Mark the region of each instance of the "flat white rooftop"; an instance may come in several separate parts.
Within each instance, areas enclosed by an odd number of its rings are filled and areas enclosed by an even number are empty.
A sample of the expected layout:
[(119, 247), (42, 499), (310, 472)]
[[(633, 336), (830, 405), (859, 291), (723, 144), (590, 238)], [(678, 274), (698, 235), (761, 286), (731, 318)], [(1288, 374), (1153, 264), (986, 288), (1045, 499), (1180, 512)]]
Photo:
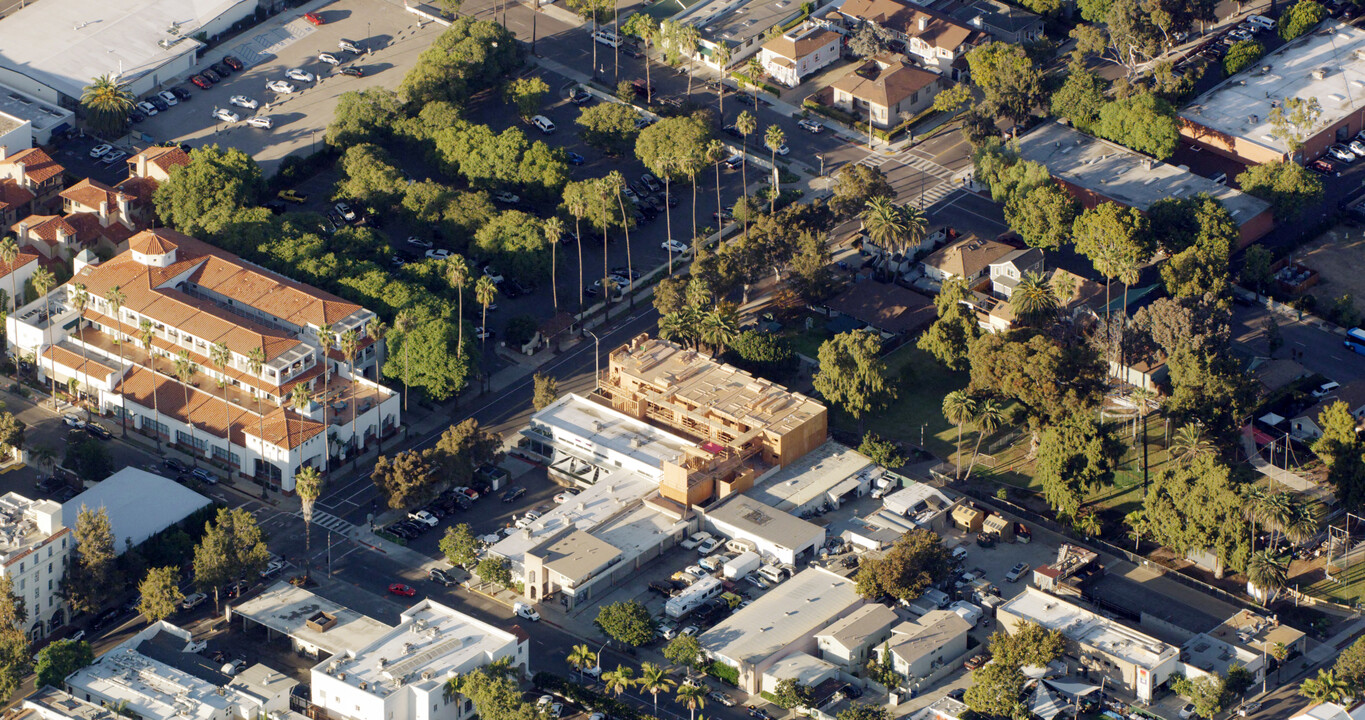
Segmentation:
[(999, 607), (997, 613), (1008, 613), (1033, 622), (1049, 630), (1057, 630), (1070, 640), (1122, 659), (1138, 667), (1154, 669), (1164, 661), (1178, 655), (1178, 649), (1169, 644), (1071, 603), (1032, 587), (1027, 587), (1024, 592)]
[[(1269, 119), (1273, 103), (1282, 103), (1290, 98), (1317, 98), (1323, 110), (1317, 124), (1306, 136), (1312, 136), (1365, 105), (1365, 60), (1356, 54), (1365, 48), (1365, 30), (1329, 18), (1315, 32), (1289, 43), (1255, 63), (1251, 68), (1228, 79), (1199, 97), (1180, 112), (1180, 116), (1205, 127), (1284, 153), (1290, 152), (1286, 140), (1272, 136)], [(1320, 78), (1313, 73), (1324, 70)]]
[[(332, 654), (367, 647), (391, 631), (393, 627), (284, 581), (279, 581), (259, 595), (240, 605), (234, 606), (232, 611), (270, 629)], [(322, 613), (329, 615), (331, 622)]]
[(154, 71), (176, 57), (195, 52), (201, 44), (192, 38), (207, 24), (237, 6), (254, 0), (123, 0), (115, 3), (104, 0), (45, 0), (19, 10), (0, 21), (0, 65), (34, 79), (70, 97), (77, 98), (94, 77), (108, 74), (129, 82)]
[(556, 506), (524, 528), (501, 540), (490, 549), (491, 553), (503, 557), (516, 564), (520, 564), (526, 552), (560, 530), (570, 526), (586, 532), (593, 532), (598, 526), (617, 515), (638, 505), (642, 499), (657, 489), (657, 482), (640, 474), (618, 469), (602, 478), (565, 503)]
[(70, 676), (66, 682), (79, 695), (83, 692), (116, 702), (126, 701), (128, 710), (144, 718), (178, 718), (182, 720), (206, 720), (225, 716), (240, 699), (236, 692), (230, 690), (220, 696), (218, 686), (189, 672), (143, 654), (137, 649), (143, 642), (163, 632), (182, 637), (186, 643), (191, 638), (188, 632), (163, 622), (149, 627), (110, 650), (93, 663)]
[(694, 448), (696, 443), (637, 420), (606, 406), (571, 393), (534, 415), (531, 422), (533, 426), (538, 423), (587, 439), (595, 444), (655, 468), (661, 468), (663, 461), (676, 461), (683, 453), (685, 448)]
[(827, 625), (851, 607), (862, 603), (853, 581), (820, 567), (811, 567), (775, 587), (747, 607), (740, 610), (701, 635), (699, 641), (704, 650), (738, 662), (759, 663), (794, 641)]
[(864, 473), (874, 479), (884, 471), (873, 464), (871, 460), (852, 449), (833, 440), (828, 440), (805, 456), (772, 474), (747, 493), (751, 497), (780, 510), (790, 510), (801, 507), (824, 494), (846, 479)]
[(1267, 202), (1171, 164), (1160, 162), (1116, 144), (1090, 136), (1058, 122), (1046, 122), (1017, 140), (1020, 158), (1043, 164), (1054, 177), (1139, 210), (1146, 211), (1153, 203), (1166, 198), (1186, 198), (1205, 193), (1219, 200), (1239, 224), (1247, 222), (1269, 208)]
[(115, 551), (121, 553), (128, 547), (127, 542), (135, 546), (213, 502), (210, 499), (165, 477), (133, 467), (125, 467), (62, 505), (62, 520), (65, 527), (75, 528), (78, 514), (83, 506), (95, 510), (104, 507), (109, 517), (115, 541)]
[(400, 625), (370, 645), (351, 653), (349, 659), (337, 658), (318, 665), (314, 671), (328, 672), (335, 665), (345, 677), (341, 681), (358, 689), (363, 681), (366, 685), (363, 691), (378, 697), (386, 697), (405, 684), (422, 682), (427, 672), (435, 682), (444, 682), (448, 673), (464, 673), (493, 661), (499, 651), (518, 642), (515, 635), (430, 600), (423, 600), (403, 613)]

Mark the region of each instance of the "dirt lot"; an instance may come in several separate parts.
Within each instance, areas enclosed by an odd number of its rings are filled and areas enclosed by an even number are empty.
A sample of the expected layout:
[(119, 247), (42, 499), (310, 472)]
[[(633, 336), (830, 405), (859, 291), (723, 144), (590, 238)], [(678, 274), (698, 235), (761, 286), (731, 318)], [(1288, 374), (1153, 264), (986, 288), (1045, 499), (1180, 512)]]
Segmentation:
[(1293, 255), (1294, 259), (1319, 272), (1321, 280), (1309, 291), (1318, 298), (1319, 307), (1325, 307), (1343, 294), (1350, 294), (1356, 299), (1357, 307), (1365, 307), (1365, 233), (1361, 229), (1339, 225)]

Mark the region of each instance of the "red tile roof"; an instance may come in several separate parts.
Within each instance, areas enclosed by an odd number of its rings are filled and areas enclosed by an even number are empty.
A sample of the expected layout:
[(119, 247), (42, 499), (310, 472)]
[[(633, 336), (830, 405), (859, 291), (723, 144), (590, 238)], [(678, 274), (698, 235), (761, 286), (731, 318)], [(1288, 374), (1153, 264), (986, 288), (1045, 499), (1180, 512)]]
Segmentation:
[(135, 171), (137, 163), (139, 157), (145, 157), (149, 165), (153, 165), (169, 174), (174, 167), (187, 165), (191, 162), (190, 156), (178, 147), (151, 147), (127, 159), (130, 166), (130, 174)]
[(117, 210), (117, 199), (118, 191), (103, 183), (86, 178), (59, 193), (60, 197), (96, 211), (98, 210), (102, 202), (107, 202), (110, 212)]
[(35, 197), (34, 193), (11, 179), (0, 180), (0, 210), (19, 207), (32, 201)]
[(3, 160), (0, 164), (13, 164), (22, 162), (24, 166), (24, 172), (29, 181), (35, 184), (41, 184), (63, 173), (65, 168), (57, 163), (40, 148), (31, 148), (13, 154)]

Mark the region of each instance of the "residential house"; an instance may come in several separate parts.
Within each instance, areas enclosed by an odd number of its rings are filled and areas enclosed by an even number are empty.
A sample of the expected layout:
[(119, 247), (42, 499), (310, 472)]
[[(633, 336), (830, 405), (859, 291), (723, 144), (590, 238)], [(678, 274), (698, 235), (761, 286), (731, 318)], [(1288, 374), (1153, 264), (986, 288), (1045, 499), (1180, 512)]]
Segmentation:
[(44, 257), (69, 262), (84, 249), (97, 250), (109, 257), (126, 249), (129, 238), (146, 225), (133, 217), (132, 205), (135, 199), (126, 193), (91, 179), (86, 179), (60, 192), (63, 215), (29, 215), (10, 226), (21, 245), (34, 248)]
[[(328, 453), (334, 461), (348, 458), (398, 427), (399, 396), (373, 381), (381, 358), (380, 343), (369, 333), (376, 314), (340, 298), (264, 270), (208, 244), (169, 229), (145, 230), (129, 240), (129, 249), (103, 264), (76, 263), (74, 279), (7, 317), (7, 339), (12, 351), (37, 357), (39, 377), (67, 385), (72, 378), (97, 411), (126, 415), (131, 428), (175, 444), (224, 468), (288, 492), (293, 490), (293, 477), (303, 466), (329, 467)], [(317, 333), (326, 325), (339, 337), (353, 332), (357, 345), (350, 363), (342, 352), (340, 338), (325, 348)], [(173, 363), (183, 356), (197, 369), (186, 384), (170, 371)], [(300, 409), (290, 400), (296, 386), (303, 386), (313, 402)], [(116, 286), (124, 297), (116, 313), (106, 294)], [(144, 342), (143, 322), (151, 331), (150, 342)], [(226, 350), (223, 366), (215, 363), (220, 350)]]
[[(7, 154), (4, 147), (0, 147), (0, 184), (9, 181), (33, 195), (32, 203), (38, 206), (44, 205), (56, 197), (63, 186), (65, 169), (40, 148), (31, 148)], [(22, 201), (23, 194), (17, 194), (14, 198)]]
[(1157, 353), (1149, 357), (1135, 358), (1130, 358), (1123, 362), (1111, 358), (1108, 362), (1110, 375), (1131, 386), (1154, 392), (1158, 392), (1158, 385), (1168, 377), (1169, 369), (1163, 353)]
[(813, 688), (828, 680), (840, 678), (840, 668), (836, 665), (803, 652), (796, 652), (787, 656), (765, 671), (762, 680), (762, 692), (773, 693), (782, 681), (789, 679), (806, 688)]
[(939, 75), (884, 56), (870, 59), (832, 84), (834, 105), (860, 118), (870, 117), (873, 125), (884, 129), (896, 126), (932, 105), (934, 97), (951, 83)]
[(1352, 700), (1349, 705), (1345, 705), (1332, 702), (1325, 702), (1312, 705), (1291, 716), (1289, 720), (1365, 720), (1365, 702), (1356, 702)]
[(759, 59), (765, 69), (777, 82), (790, 87), (798, 86), (804, 78), (839, 59), (843, 36), (823, 25), (807, 22), (790, 31), (765, 42), (760, 50)]
[(34, 193), (13, 179), (6, 178), (0, 181), (0, 224), (8, 228), (20, 218), (32, 213), (32, 203), (35, 197)]
[(854, 282), (843, 292), (825, 302), (826, 308), (863, 326), (873, 328), (885, 338), (902, 337), (916, 332), (932, 323), (936, 317), (936, 310), (932, 300), (911, 290), (895, 285), (889, 285), (868, 281)]
[(985, 32), (965, 25), (943, 14), (901, 0), (848, 0), (838, 9), (852, 27), (870, 21), (889, 31), (892, 37), (906, 43), (906, 54), (926, 68), (955, 80), (962, 80), (967, 73), (966, 54), (973, 48), (989, 39)]
[(1344, 402), (1352, 416), (1356, 418), (1358, 425), (1365, 416), (1365, 382), (1352, 382), (1341, 386), (1322, 398), (1318, 403), (1291, 420), (1290, 432), (1295, 438), (1305, 442), (1315, 440), (1323, 435), (1320, 417), (1327, 408), (1337, 402)]
[(26, 291), (26, 284), (40, 266), (38, 254), (26, 252), (21, 248), (13, 263), (7, 263), (0, 259), (0, 291), (3, 291), (6, 299), (6, 312), (12, 313), (17, 306), (22, 304), (22, 300)]
[(880, 603), (873, 603), (862, 607), (816, 634), (816, 639), (820, 658), (838, 665), (850, 672), (856, 671), (865, 666), (870, 656), (869, 649), (879, 645), (890, 636), (891, 629), (900, 619), (893, 610)]
[(130, 201), (125, 217), (140, 229), (149, 227), (156, 218), (153, 197), (156, 188), (169, 177), (172, 169), (190, 164), (190, 155), (178, 147), (158, 147), (149, 147), (127, 159), (129, 175), (113, 187), (128, 196)]
[(891, 653), (893, 670), (908, 679), (922, 678), (928, 676), (935, 670), (966, 652), (968, 632), (973, 626), (957, 613), (947, 610), (932, 610), (915, 621), (902, 623), (891, 630), (891, 636), (885, 645), (874, 649), (878, 661), (882, 660), (886, 651)]
[(1014, 44), (1022, 44), (1036, 41), (1044, 35), (1044, 22), (1040, 16), (1027, 10), (996, 0), (953, 0), (941, 9), (956, 20), (970, 27), (986, 32), (996, 41)]
[(1005, 300), (1011, 300), (1014, 289), (1027, 273), (1041, 272), (1043, 265), (1043, 252), (1036, 248), (1025, 248), (1014, 250), (989, 264), (989, 275), (992, 293)]
[(1012, 245), (998, 240), (988, 240), (970, 236), (954, 242), (932, 253), (921, 262), (926, 277), (939, 283), (956, 277), (965, 280), (969, 286), (974, 286), (978, 280), (986, 276), (991, 264), (1017, 250)]

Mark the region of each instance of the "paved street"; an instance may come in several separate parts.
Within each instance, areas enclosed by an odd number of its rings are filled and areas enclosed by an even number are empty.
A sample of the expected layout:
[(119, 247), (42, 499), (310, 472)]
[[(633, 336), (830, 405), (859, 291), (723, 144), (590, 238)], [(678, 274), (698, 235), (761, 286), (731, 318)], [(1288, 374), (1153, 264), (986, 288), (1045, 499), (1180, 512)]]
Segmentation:
[[(1297, 360), (1308, 370), (1322, 375), (1343, 385), (1365, 379), (1365, 357), (1354, 353), (1344, 347), (1340, 336), (1325, 331), (1306, 322), (1277, 316), (1284, 344), (1276, 357), (1289, 357), (1290, 350), (1298, 350), (1302, 354)], [(1269, 347), (1264, 335), (1264, 324), (1270, 312), (1264, 308), (1236, 305), (1233, 315), (1232, 337), (1237, 344), (1249, 353), (1263, 357), (1268, 355)]]

